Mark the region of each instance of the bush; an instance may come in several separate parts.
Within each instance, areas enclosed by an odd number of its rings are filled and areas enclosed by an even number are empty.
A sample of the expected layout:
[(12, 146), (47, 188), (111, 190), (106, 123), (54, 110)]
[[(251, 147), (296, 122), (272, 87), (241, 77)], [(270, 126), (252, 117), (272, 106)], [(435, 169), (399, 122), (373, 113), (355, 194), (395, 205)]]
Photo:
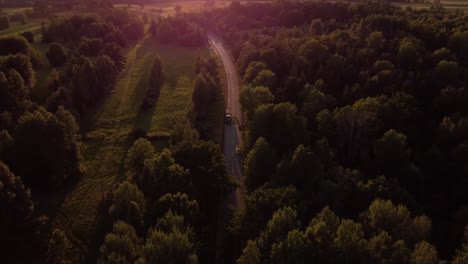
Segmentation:
[(49, 50), (46, 55), (50, 64), (53, 66), (62, 66), (66, 63), (67, 59), (67, 55), (66, 54), (65, 49), (61, 44), (57, 43), (51, 43), (49, 46)]
[(19, 20), (22, 25), (24, 25), (28, 23), (28, 19), (26, 15), (24, 13), (19, 16)]
[(26, 39), (20, 36), (12, 36), (8, 37), (0, 38), (0, 56), (8, 55), (10, 54), (15, 55), (18, 53), (29, 55), (31, 47)]
[(20, 33), (20, 36), (24, 37), (29, 43), (33, 44), (34, 42), (34, 34), (32, 32), (28, 31)]
[(9, 28), (10, 26), (10, 22), (8, 16), (1, 16), (0, 19), (0, 30), (4, 30)]

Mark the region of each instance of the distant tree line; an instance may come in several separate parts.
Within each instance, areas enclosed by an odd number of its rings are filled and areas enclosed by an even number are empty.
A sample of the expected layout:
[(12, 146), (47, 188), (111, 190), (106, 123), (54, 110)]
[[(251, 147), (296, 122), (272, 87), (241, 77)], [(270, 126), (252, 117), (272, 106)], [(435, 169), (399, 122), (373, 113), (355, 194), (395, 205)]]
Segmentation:
[(190, 22), (190, 18), (183, 14), (178, 14), (165, 18), (160, 18), (156, 21), (152, 20), (149, 30), (151, 35), (155, 37), (163, 43), (170, 43), (179, 44), (185, 46), (202, 46), (206, 44), (207, 40), (206, 34), (205, 30), (198, 25)]

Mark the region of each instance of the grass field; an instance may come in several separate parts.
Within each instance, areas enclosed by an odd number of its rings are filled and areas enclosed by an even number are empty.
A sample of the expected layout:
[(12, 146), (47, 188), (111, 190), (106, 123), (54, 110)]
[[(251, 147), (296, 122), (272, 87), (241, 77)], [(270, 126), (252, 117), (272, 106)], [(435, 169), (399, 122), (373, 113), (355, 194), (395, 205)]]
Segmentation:
[[(72, 240), (82, 256), (97, 254), (87, 250), (99, 248), (95, 241), (99, 223), (99, 207), (102, 200), (103, 194), (113, 189), (115, 183), (125, 178), (123, 166), (127, 150), (131, 146), (133, 139), (130, 135), (134, 128), (145, 124), (149, 131), (157, 131), (169, 133), (174, 125), (171, 119), (185, 116), (190, 108), (192, 73), (192, 64), (197, 55), (205, 56), (209, 53), (207, 49), (200, 49), (176, 47), (161, 45), (151, 39), (147, 39), (135, 44), (132, 48), (127, 50), (127, 65), (121, 74), (114, 91), (95, 115), (93, 128), (84, 141), (85, 149), (84, 153), (86, 173), (80, 181), (62, 198), (63, 202), (58, 206), (56, 215), (52, 215), (54, 225), (63, 229)], [(148, 79), (152, 61), (156, 53), (163, 59), (167, 80), (162, 89), (160, 98), (154, 111), (144, 116), (139, 115), (140, 104), (148, 86)]]

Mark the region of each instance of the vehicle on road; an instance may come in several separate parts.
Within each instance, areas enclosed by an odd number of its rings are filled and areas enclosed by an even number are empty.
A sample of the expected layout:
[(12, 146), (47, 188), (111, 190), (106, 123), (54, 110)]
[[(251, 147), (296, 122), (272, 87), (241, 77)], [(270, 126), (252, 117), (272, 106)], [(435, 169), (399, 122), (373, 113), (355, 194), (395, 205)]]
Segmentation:
[(238, 155), (242, 154), (241, 153), (241, 149), (239, 145), (236, 145), (235, 149), (235, 153)]
[(225, 117), (225, 121), (227, 124), (231, 124), (232, 122), (232, 116), (230, 108), (227, 108), (226, 110)]

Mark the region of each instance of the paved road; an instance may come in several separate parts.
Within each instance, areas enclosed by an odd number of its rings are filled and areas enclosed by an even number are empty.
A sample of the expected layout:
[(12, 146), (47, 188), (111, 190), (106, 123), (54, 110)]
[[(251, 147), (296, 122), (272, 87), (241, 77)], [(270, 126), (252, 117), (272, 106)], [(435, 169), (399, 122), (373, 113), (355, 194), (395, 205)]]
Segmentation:
[[(235, 150), (236, 146), (242, 144), (242, 140), (237, 123), (241, 123), (241, 114), (239, 100), (239, 82), (235, 66), (230, 55), (223, 46), (221, 41), (212, 35), (208, 34), (208, 39), (211, 45), (221, 58), (225, 71), (227, 84), (226, 97), (226, 108), (230, 108), (232, 116), (239, 121), (232, 124), (225, 124), (223, 153), (224, 153), (228, 174), (236, 177), (241, 182), (243, 182), (241, 171), (241, 163), (238, 155), (237, 155)], [(230, 199), (237, 210), (242, 209), (244, 202), (243, 191), (239, 188), (231, 195)]]

